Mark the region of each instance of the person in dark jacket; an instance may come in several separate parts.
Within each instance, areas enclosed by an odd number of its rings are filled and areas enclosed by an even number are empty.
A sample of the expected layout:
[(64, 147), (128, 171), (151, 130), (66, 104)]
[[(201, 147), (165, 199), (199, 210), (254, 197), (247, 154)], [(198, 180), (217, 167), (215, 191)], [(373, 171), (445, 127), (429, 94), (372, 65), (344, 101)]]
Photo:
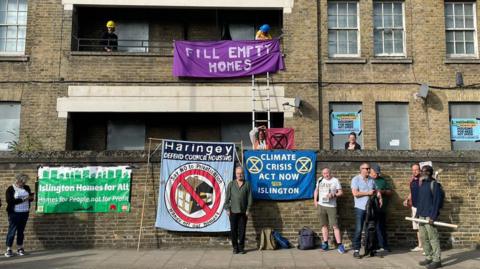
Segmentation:
[(419, 230), (426, 259), (418, 264), (425, 266), (429, 269), (433, 269), (441, 267), (441, 254), (439, 236), (437, 229), (433, 224), (434, 221), (438, 219), (440, 207), (442, 203), (442, 194), (440, 186), (433, 177), (433, 167), (426, 165), (421, 168), (421, 173), (422, 179), (417, 196), (417, 213), (416, 217), (430, 222), (427, 224), (419, 223)]
[(17, 236), (17, 253), (21, 256), (25, 255), (23, 243), (24, 239), (24, 231), (29, 215), (30, 205), (33, 200), (34, 195), (31, 191), (30, 187), (26, 184), (28, 176), (24, 174), (18, 174), (15, 179), (15, 183), (8, 187), (6, 191), (7, 211), (9, 224), (6, 241), (7, 250), (5, 254), (6, 257), (12, 257), (13, 253), (12, 248), (15, 236)]
[(355, 132), (351, 132), (348, 137), (348, 140), (345, 144), (345, 150), (361, 150), (361, 146), (356, 142), (357, 136)]
[(102, 40), (103, 50), (108, 52), (117, 51), (118, 45), (118, 38), (116, 34), (114, 33), (116, 25), (115, 22), (110, 20), (111, 21), (108, 21), (106, 25), (107, 31), (103, 33), (102, 38)]

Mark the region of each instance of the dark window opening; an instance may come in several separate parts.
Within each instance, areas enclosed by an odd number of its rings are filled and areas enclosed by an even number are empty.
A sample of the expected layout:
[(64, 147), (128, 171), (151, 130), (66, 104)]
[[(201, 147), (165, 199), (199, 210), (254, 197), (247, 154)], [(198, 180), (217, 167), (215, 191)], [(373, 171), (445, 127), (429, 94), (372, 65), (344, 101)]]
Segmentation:
[[(252, 129), (251, 113), (72, 113), (70, 117), (72, 132), (70, 138), (72, 142), (66, 145), (72, 145), (72, 150), (92, 150), (96, 151), (109, 150), (142, 150), (148, 148), (148, 138), (173, 139), (196, 141), (216, 141), (242, 143), (244, 148), (251, 148), (248, 132)], [(283, 113), (271, 113), (271, 128), (282, 128), (284, 123)]]
[(271, 27), (271, 35), (278, 38), (281, 34), (283, 15), (282, 10), (250, 10), (202, 9), (198, 10), (192, 9), (117, 8), (111, 7), (91, 7), (75, 6), (73, 15), (72, 46), (72, 51), (103, 51), (102, 37), (106, 29), (106, 23), (110, 20), (114, 21), (116, 25), (115, 32), (118, 37), (118, 52), (140, 52), (159, 53), (167, 55), (172, 55), (172, 41), (177, 40), (207, 41), (224, 40), (253, 40), (258, 27), (268, 23)]

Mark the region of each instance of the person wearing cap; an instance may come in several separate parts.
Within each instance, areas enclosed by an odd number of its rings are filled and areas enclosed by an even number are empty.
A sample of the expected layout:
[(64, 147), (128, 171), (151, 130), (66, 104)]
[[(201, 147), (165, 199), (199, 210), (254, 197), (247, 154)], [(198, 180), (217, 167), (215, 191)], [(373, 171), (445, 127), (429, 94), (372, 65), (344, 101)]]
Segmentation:
[(421, 184), (417, 196), (417, 206), (416, 218), (429, 221), (426, 223), (419, 223), (419, 228), (420, 236), (425, 254), (425, 260), (420, 262), (419, 265), (424, 266), (428, 269), (433, 269), (442, 267), (441, 258), (441, 252), (439, 234), (437, 229), (433, 222), (438, 219), (443, 202), (442, 190), (440, 185), (433, 176), (434, 174), (433, 169), (430, 165), (421, 166)]
[(118, 45), (118, 38), (116, 34), (115, 33), (114, 34), (116, 25), (114, 21), (110, 20), (109, 20), (106, 25), (107, 31), (104, 32), (101, 39), (102, 39), (101, 43), (103, 46), (103, 50), (107, 52), (117, 51)]
[(265, 24), (260, 27), (256, 34), (255, 40), (271, 40), (272, 38), (273, 37), (269, 34), (270, 28), (271, 27), (267, 24)]
[(377, 164), (372, 164), (370, 171), (370, 178), (374, 180), (376, 190), (381, 193), (383, 200), (383, 204), (379, 211), (377, 216), (378, 218), (376, 230), (377, 234), (378, 244), (379, 248), (378, 251), (383, 251), (385, 250), (389, 252), (391, 251), (389, 247), (387, 238), (386, 229), (386, 223), (387, 209), (389, 198), (392, 194), (391, 186), (381, 175), (381, 167)]

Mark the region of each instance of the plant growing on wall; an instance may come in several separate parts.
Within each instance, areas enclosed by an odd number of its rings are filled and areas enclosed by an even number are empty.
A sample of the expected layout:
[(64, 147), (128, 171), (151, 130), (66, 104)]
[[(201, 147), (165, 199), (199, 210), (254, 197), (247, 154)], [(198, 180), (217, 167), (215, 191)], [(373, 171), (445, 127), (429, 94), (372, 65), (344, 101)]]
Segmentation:
[(18, 138), (17, 137), (17, 132), (13, 131), (6, 131), (9, 133), (15, 138), (7, 142), (8, 146), (8, 149), (14, 152), (28, 152), (41, 151), (43, 148), (41, 144), (38, 140), (27, 133), (24, 136), (22, 141), (20, 142)]

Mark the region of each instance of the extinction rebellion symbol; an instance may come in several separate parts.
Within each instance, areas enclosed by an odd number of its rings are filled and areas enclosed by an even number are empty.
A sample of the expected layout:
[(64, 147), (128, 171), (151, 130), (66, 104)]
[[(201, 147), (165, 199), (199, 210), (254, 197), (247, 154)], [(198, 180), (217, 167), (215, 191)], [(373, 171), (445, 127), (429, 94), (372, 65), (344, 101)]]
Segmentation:
[(167, 209), (172, 218), (178, 223), (183, 226), (191, 228), (203, 228), (212, 224), (218, 220), (222, 213), (225, 199), (223, 192), (225, 188), (225, 183), (221, 175), (211, 166), (200, 163), (187, 163), (177, 168), (169, 177), (166, 183), (165, 196), (164, 198)]

